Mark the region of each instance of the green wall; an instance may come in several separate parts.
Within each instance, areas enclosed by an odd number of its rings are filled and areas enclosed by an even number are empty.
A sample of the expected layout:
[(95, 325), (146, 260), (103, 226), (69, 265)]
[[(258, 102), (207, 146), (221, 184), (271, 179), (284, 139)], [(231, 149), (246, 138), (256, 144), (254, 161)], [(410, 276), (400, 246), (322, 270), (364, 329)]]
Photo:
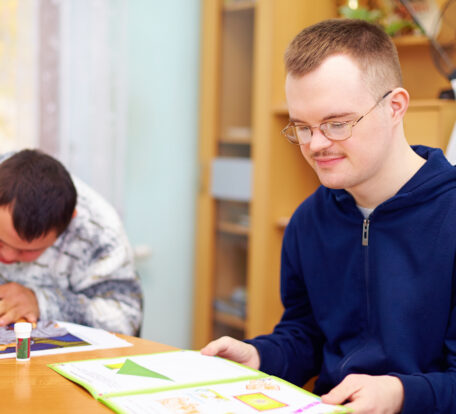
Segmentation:
[(127, 232), (134, 246), (142, 245), (150, 247), (152, 255), (136, 261), (143, 284), (145, 295), (145, 317), (142, 332), (142, 337), (180, 347), (190, 348), (191, 338), (195, 225), (195, 202), (197, 183), (197, 150), (199, 70), (200, 2), (196, 0), (129, 0), (128, 5), (127, 54), (128, 88), (127, 163), (125, 221)]

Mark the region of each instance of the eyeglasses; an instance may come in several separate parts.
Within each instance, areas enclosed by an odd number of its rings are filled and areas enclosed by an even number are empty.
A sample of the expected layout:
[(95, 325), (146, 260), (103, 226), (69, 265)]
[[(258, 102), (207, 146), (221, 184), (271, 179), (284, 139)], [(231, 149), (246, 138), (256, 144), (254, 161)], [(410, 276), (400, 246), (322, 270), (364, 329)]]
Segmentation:
[(380, 98), (372, 108), (356, 120), (352, 121), (330, 121), (324, 122), (317, 126), (311, 126), (290, 121), (287, 125), (281, 132), (291, 143), (298, 145), (303, 145), (309, 143), (313, 135), (313, 129), (318, 128), (326, 138), (335, 141), (342, 141), (352, 137), (352, 128), (356, 125), (366, 116), (378, 106), (393, 90), (390, 90)]

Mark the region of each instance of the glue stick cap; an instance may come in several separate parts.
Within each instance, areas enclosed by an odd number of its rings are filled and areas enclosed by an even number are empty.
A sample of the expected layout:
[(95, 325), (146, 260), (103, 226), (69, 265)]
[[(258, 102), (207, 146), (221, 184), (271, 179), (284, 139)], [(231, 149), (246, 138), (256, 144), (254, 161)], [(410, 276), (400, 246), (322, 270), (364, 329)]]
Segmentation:
[(28, 322), (17, 322), (19, 323), (15, 323), (14, 328), (15, 334), (24, 337), (30, 336), (32, 328), (32, 324)]

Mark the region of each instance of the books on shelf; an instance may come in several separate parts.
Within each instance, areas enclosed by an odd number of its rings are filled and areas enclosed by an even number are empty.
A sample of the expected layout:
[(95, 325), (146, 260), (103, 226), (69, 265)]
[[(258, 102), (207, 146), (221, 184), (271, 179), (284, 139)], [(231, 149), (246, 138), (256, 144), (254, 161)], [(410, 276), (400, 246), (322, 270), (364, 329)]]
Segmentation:
[(229, 298), (216, 298), (213, 303), (215, 310), (224, 313), (243, 319), (245, 319), (246, 315), (247, 299), (247, 292), (245, 286), (237, 286), (231, 294)]
[(196, 413), (204, 414), (255, 413), (272, 410), (276, 413), (296, 414), (301, 413), (317, 414), (322, 413), (345, 413), (350, 411), (341, 406), (323, 404), (319, 397), (280, 379), (222, 358), (205, 356), (196, 351), (181, 350), (160, 353), (49, 364), (50, 368), (87, 389), (95, 398), (116, 412), (128, 414), (145, 413), (169, 414)]

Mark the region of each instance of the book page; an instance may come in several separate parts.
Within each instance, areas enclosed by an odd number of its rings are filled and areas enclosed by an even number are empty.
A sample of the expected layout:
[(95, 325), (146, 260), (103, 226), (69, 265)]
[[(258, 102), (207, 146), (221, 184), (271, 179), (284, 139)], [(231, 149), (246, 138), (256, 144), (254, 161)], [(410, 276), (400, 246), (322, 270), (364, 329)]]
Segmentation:
[(345, 413), (349, 411), (340, 406), (328, 405), (321, 402), (320, 398), (277, 378), (272, 377), (256, 378), (228, 383), (209, 385), (154, 393), (107, 397), (100, 400), (116, 412), (130, 414), (190, 414), (249, 414), (263, 412), (274, 412), (274, 414), (306, 414)]
[(96, 398), (106, 394), (119, 393), (125, 393), (144, 390), (155, 390), (175, 388), (185, 385), (193, 385), (210, 382), (214, 382), (239, 378), (247, 378), (265, 375), (263, 373), (218, 357), (205, 356), (196, 351), (181, 350), (153, 354), (69, 362), (48, 365), (53, 369), (75, 382), (85, 387)]

